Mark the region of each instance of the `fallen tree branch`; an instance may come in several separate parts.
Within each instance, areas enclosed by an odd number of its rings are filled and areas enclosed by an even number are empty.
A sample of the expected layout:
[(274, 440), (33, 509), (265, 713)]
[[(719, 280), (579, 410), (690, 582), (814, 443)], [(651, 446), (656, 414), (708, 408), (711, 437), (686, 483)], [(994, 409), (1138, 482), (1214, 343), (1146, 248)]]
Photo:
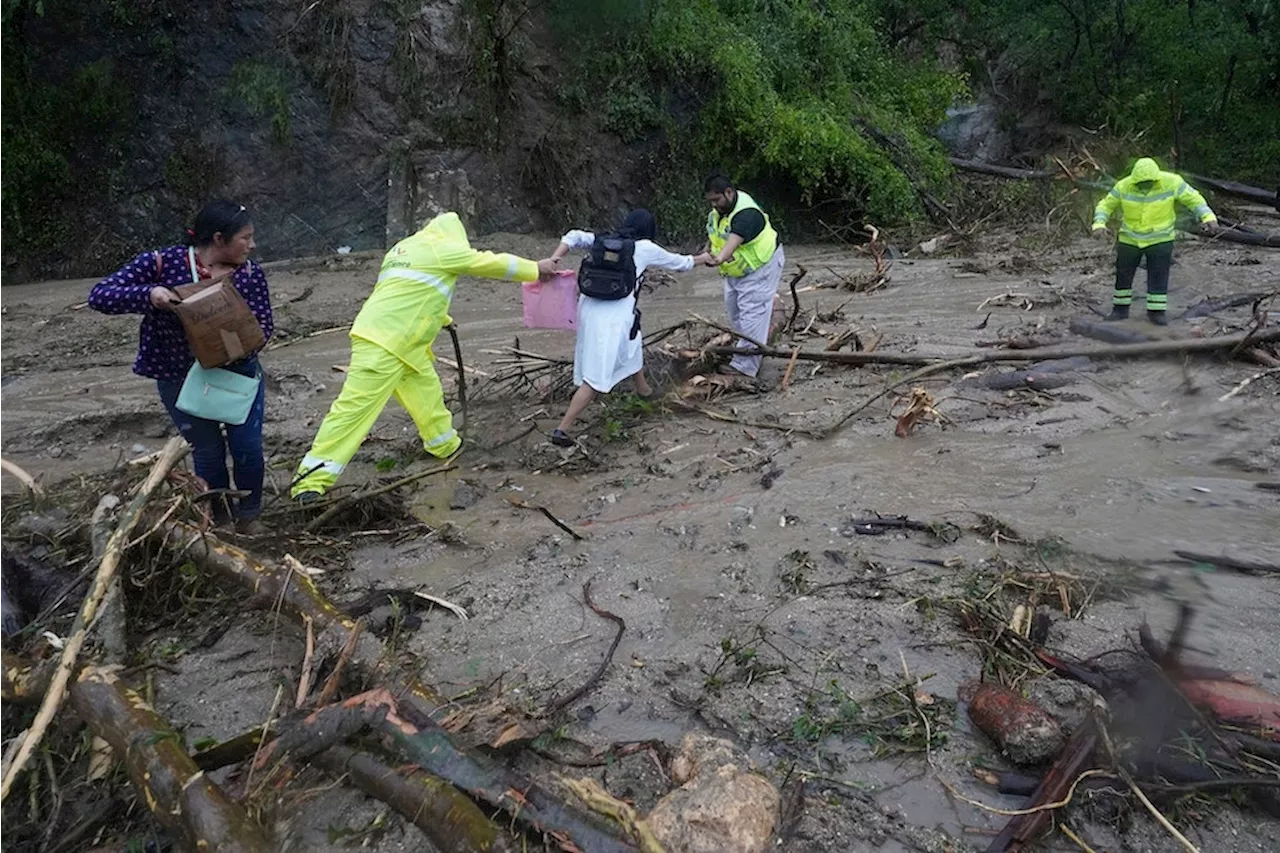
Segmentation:
[(1276, 192), (1259, 188), (1233, 181), (1213, 178), (1190, 173), (1182, 173), (1184, 177), (1194, 183), (1198, 183), (1217, 191), (1273, 206), (1277, 204), (1277, 197)]
[(21, 773), (52, 721), (66, 695), (68, 685), (80, 652), (87, 641), (89, 630), (119, 568), (126, 544), (152, 494), (165, 479), (169, 471), (191, 449), (182, 437), (173, 437), (167, 444), (137, 494), (127, 507), (115, 531), (110, 538), (90, 589), (73, 624), (70, 636), (63, 647), (58, 665), (49, 688), (28, 733), (11, 764), (5, 768), (0, 790), (0, 802), (7, 797), (17, 776)]
[(110, 668), (88, 667), (71, 689), (71, 700), (77, 712), (100, 737), (104, 738), (124, 763), (133, 784), (157, 821), (186, 849), (225, 853), (268, 853), (275, 850), (262, 828), (201, 771), (183, 749), (181, 736), (136, 693), (121, 682)]
[(1038, 180), (1051, 179), (1060, 174), (1055, 170), (1036, 170), (995, 165), (973, 160), (952, 157), (948, 160), (955, 168), (975, 173), (1020, 180)]
[(473, 804), (468, 802), (469, 808), (459, 809), (452, 786), (434, 776), (413, 770), (406, 773), (388, 766), (369, 753), (339, 744), (307, 760), (335, 776), (345, 776), (356, 787), (368, 795), (388, 805), (419, 828), (441, 853), (502, 853), (513, 849), (506, 835)]
[[(596, 824), (594, 820), (553, 797), (530, 780), (518, 777), (515, 773), (462, 753), (441, 727), (414, 712), (411, 705), (401, 704), (385, 688), (377, 688), (333, 706), (319, 709), (264, 748), (261, 762), (283, 753), (305, 760), (366, 727), (391, 737), (421, 768), (450, 782), (481, 803), (508, 812), (514, 820), (538, 832), (547, 833), (588, 853), (634, 853), (635, 848)], [(439, 792), (443, 795), (462, 796), (452, 787)]]
[(584, 603), (599, 616), (617, 624), (617, 630), (608, 650), (594, 673), (578, 688), (563, 698), (551, 701), (543, 713), (543, 717), (549, 717), (562, 710), (584, 695), (603, 675), (611, 661), (626, 628), (625, 620), (613, 613), (602, 609), (595, 604), (590, 595), (591, 579), (584, 584), (582, 592)]
[(1280, 574), (1280, 564), (1257, 561), (1243, 560), (1222, 555), (1217, 556), (1182, 550), (1174, 550), (1174, 554), (1181, 559), (1199, 563), (1204, 563), (1241, 572), (1247, 574)]
[(380, 495), (433, 475), (447, 472), (456, 468), (455, 464), (450, 463), (438, 467), (415, 473), (374, 489), (359, 492), (345, 496), (307, 524), (306, 528), (308, 532), (314, 531), (355, 503)]

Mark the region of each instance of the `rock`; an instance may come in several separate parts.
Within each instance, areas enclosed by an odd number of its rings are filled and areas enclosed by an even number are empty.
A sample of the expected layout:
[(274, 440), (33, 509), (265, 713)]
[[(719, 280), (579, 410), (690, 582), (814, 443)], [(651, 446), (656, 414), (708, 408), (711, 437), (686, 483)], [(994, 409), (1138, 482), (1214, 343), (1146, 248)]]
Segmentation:
[(667, 853), (762, 853), (769, 848), (779, 817), (780, 795), (772, 784), (752, 769), (749, 759), (728, 741), (697, 734), (685, 736), (680, 753), (671, 763), (671, 776), (682, 786), (663, 797), (648, 815), (647, 822)]
[(1059, 678), (1047, 677), (1035, 680), (1027, 689), (1027, 698), (1041, 708), (1058, 722), (1068, 735), (1081, 725), (1088, 716), (1097, 694), (1089, 687), (1080, 683)]
[(953, 156), (990, 162), (998, 162), (1008, 156), (1012, 145), (1009, 133), (1003, 129), (999, 110), (993, 104), (960, 104), (947, 109), (946, 118), (936, 132), (936, 136)]
[(67, 529), (71, 523), (68, 513), (60, 507), (54, 507), (44, 511), (28, 513), (17, 520), (5, 534), (9, 536), (28, 537), (35, 537), (51, 542), (56, 541), (59, 533)]

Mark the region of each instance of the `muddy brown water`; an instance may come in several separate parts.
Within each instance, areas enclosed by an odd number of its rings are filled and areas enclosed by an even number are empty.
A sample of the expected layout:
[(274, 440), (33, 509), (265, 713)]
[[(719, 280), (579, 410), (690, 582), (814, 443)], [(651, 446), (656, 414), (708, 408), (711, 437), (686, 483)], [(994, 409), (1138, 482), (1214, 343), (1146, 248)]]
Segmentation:
[[(923, 533), (851, 534), (849, 518), (875, 512), (973, 526), (981, 512), (1001, 519), (1027, 540), (1059, 537), (1089, 571), (1131, 573), (1140, 590), (1127, 598), (1101, 601), (1053, 627), (1051, 645), (1082, 656), (1126, 646), (1144, 616), (1158, 633), (1170, 626), (1175, 601), (1190, 599), (1199, 609), (1190, 644), (1215, 665), (1246, 672), (1280, 690), (1278, 581), (1170, 563), (1176, 548), (1280, 563), (1280, 498), (1255, 484), (1280, 479), (1280, 383), (1266, 378), (1225, 403), (1217, 399), (1257, 368), (1202, 358), (1102, 363), (1063, 388), (1039, 395), (972, 388), (957, 375), (926, 383), (950, 424), (921, 426), (909, 440), (893, 437), (892, 396), (866, 410), (828, 441), (669, 411), (624, 421), (625, 440), (608, 440), (599, 407), (582, 434), (591, 459), (552, 448), (542, 437), (557, 421), (564, 401), (493, 399), (473, 405), (470, 449), (457, 472), (422, 483), (410, 498), (415, 515), (450, 532), (393, 544), (379, 536), (355, 542), (324, 581), (338, 600), (377, 585), (417, 586), (467, 605), (470, 621), (435, 611), (403, 642), (426, 659), (429, 679), (452, 695), (501, 677), (507, 701), (533, 710), (582, 680), (606, 649), (612, 628), (581, 606), (582, 583), (592, 578), (595, 601), (626, 619), (627, 631), (605, 679), (569, 711), (568, 735), (592, 745), (653, 738), (676, 744), (685, 731), (708, 728), (734, 736), (778, 781), (792, 763), (818, 774), (792, 850), (943, 849), (945, 835), (977, 847), (1006, 819), (953, 798), (937, 779), (1000, 809), (1021, 806), (972, 782), (975, 761), (1000, 762), (989, 743), (958, 712), (948, 742), (930, 756), (877, 761), (866, 744), (835, 737), (797, 746), (785, 737), (813, 688), (834, 680), (852, 696), (870, 696), (908, 669), (933, 696), (954, 699), (960, 681), (978, 676), (978, 658), (945, 618), (930, 618), (920, 605), (976, 567), (1028, 556), (1019, 546), (969, 534), (943, 544)], [(170, 431), (151, 383), (130, 375), (137, 321), (76, 310), (91, 281), (4, 288), (0, 418), (4, 456), (49, 481), (156, 449)], [(977, 258), (898, 261), (888, 287), (870, 295), (827, 289), (801, 294), (805, 310), (843, 311), (842, 319), (814, 324), (827, 333), (852, 325), (884, 351), (946, 356), (970, 353), (976, 342), (1016, 333), (1067, 336), (1067, 322), (1107, 299), (1110, 271), (1106, 253), (1090, 245), (1039, 256), (994, 240)], [(189, 736), (227, 736), (265, 716), (279, 680), (296, 674), (297, 640), (250, 617), (217, 646), (179, 657), (180, 676), (158, 682), (161, 710), (190, 724)], [(291, 341), (262, 357), (271, 381), (266, 425), (274, 485), (282, 488), (341, 383), (348, 339), (339, 331)], [(779, 386), (784, 364), (767, 363), (768, 394), (721, 397), (705, 404), (735, 417), (814, 425), (830, 420), (908, 369), (798, 366), (786, 391)], [(295, 337), (350, 322), (377, 273), (372, 260), (346, 259), (269, 269), (278, 327)], [(468, 364), (489, 373), (507, 344), (562, 358), (573, 353), (568, 333), (522, 329), (516, 286), (464, 280), (453, 304)], [(1276, 289), (1280, 264), (1275, 254), (1188, 244), (1180, 247), (1170, 300), (1173, 316), (1207, 296)], [(701, 269), (644, 298), (646, 328), (654, 330), (696, 314), (721, 319), (719, 281)], [(1206, 849), (1277, 849), (1276, 826), (1220, 806), (1182, 827)], [(374, 474), (375, 462), (413, 456), (413, 424), (392, 405), (344, 480), (354, 484)], [(839, 248), (788, 246), (788, 263), (808, 266), (806, 286), (869, 270), (867, 259)], [(756, 642), (761, 656), (779, 675), (706, 687), (725, 640)], [(1150, 821), (1138, 816), (1117, 826), (1083, 823), (1096, 849), (1177, 849)], [(816, 584), (848, 579), (870, 559), (893, 579), (797, 595), (782, 577), (796, 551), (808, 552)], [(663, 784), (630, 759), (603, 778), (616, 792), (651, 805)], [(536, 512), (511, 507), (508, 494), (548, 508), (586, 538), (576, 543)], [(485, 244), (540, 256), (555, 242), (495, 236)], [(1209, 334), (1247, 319), (1244, 307), (1196, 322)], [(370, 807), (354, 796), (336, 811), (354, 821)], [(482, 450), (519, 434), (527, 417), (539, 431), (493, 451)], [(1158, 335), (1189, 334), (1191, 324), (1177, 321)], [(322, 850), (324, 833), (313, 826), (302, 835)], [(1008, 292), (1016, 304), (978, 305)], [(917, 562), (962, 559), (964, 569)], [(780, 471), (766, 489), (762, 472)]]

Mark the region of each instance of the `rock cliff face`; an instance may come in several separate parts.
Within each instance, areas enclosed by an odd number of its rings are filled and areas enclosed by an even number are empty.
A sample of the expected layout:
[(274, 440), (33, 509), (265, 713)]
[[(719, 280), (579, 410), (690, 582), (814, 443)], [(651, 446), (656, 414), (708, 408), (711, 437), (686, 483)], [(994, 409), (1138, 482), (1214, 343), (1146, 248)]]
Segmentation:
[[(607, 216), (643, 196), (651, 170), (644, 157), (555, 108), (556, 63), (541, 23), (496, 0), (222, 0), (191, 4), (168, 0), (114, 0), (91, 4), (47, 2), (41, 15), (29, 10), (5, 42), (21, 44), (33, 84), (63, 87), (88, 65), (103, 69), (128, 115), (76, 149), (70, 166), (81, 190), (54, 200), (67, 223), (66, 238), (32, 251), (5, 240), (5, 283), (42, 275), (97, 275), (143, 248), (177, 241), (203, 201), (220, 196), (238, 200), (254, 212), (261, 259), (383, 247), (439, 209), (457, 209), (473, 233), (561, 228), (572, 220)], [(495, 44), (506, 52), (494, 60)]]

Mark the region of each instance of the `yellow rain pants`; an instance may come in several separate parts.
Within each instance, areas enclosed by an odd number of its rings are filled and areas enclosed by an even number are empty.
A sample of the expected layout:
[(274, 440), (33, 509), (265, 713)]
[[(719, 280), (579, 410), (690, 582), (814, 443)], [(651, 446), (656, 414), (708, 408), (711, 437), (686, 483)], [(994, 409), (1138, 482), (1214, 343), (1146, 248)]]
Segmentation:
[(453, 427), (451, 413), (444, 402), (442, 385), (432, 365), (425, 363), (416, 371), (409, 369), (399, 358), (377, 344), (353, 337), (348, 374), (340, 392), (323, 421), (310, 450), (299, 467), (299, 476), (311, 472), (292, 488), (293, 495), (308, 491), (322, 493), (335, 484), (343, 470), (357, 452), (390, 398), (394, 397), (413, 419), (428, 453), (441, 458), (448, 457), (459, 448), (462, 441)]

